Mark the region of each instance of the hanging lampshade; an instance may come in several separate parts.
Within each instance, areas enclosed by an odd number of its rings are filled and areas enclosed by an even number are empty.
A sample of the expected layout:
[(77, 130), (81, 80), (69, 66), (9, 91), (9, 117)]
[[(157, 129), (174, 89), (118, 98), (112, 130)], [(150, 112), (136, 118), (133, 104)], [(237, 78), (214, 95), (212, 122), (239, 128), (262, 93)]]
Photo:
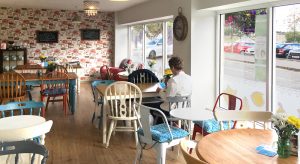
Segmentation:
[(83, 2), (84, 6), (84, 10), (85, 12), (88, 16), (95, 16), (97, 14), (99, 7), (99, 1), (90, 1), (86, 0), (84, 1)]

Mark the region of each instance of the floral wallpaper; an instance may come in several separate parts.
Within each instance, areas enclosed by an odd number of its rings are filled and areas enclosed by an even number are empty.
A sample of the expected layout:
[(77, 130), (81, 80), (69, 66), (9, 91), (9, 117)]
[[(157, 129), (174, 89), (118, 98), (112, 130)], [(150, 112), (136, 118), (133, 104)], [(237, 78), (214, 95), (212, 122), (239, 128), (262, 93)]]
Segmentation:
[[(91, 17), (86, 16), (83, 11), (52, 10), (44, 9), (27, 9), (25, 8), (19, 9), (0, 7), (0, 42), (14, 41), (15, 45), (27, 48), (27, 54), (28, 62), (33, 63), (40, 63), (39, 56), (43, 54), (48, 57), (54, 58), (58, 61), (64, 62), (79, 61), (84, 70), (84, 75), (81, 80), (89, 80), (89, 78), (94, 77), (99, 73), (99, 70), (102, 65), (111, 65), (114, 60), (114, 14), (110, 12), (106, 13), (100, 12), (95, 16)], [(58, 43), (37, 43), (36, 38), (36, 30), (43, 31), (58, 31), (59, 34), (58, 39), (59, 39)], [(100, 29), (100, 40), (94, 41), (87, 41), (81, 40), (80, 29)], [(72, 22), (74, 15), (78, 15), (81, 19), (81, 23)]]

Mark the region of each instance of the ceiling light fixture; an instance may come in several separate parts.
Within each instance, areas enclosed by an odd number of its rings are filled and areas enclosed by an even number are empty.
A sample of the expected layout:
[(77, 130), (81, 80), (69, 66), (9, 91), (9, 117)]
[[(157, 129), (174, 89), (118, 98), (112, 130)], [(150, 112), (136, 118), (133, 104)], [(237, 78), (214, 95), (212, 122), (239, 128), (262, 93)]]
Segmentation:
[(99, 1), (91, 1), (85, 0), (84, 2), (83, 0), (84, 9), (85, 13), (89, 16), (95, 16), (97, 14), (99, 7)]

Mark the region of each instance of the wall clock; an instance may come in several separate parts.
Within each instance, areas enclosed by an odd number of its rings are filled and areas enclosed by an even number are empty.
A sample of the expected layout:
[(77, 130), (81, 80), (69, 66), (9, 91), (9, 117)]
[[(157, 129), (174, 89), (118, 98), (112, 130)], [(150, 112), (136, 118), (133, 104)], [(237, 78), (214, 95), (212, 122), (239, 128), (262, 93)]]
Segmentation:
[(173, 32), (175, 39), (179, 41), (183, 41), (186, 37), (188, 32), (188, 22), (185, 16), (183, 15), (182, 14), (182, 9), (180, 6), (178, 9), (178, 15), (175, 19), (173, 23)]

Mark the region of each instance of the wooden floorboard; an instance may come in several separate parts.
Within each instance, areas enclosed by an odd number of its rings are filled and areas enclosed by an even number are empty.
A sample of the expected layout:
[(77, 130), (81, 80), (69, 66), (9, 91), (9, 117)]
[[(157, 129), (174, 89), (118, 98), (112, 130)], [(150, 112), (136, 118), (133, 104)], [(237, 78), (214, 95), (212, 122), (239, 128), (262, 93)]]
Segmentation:
[[(62, 107), (62, 102), (55, 102), (54, 104), (50, 103), (49, 108), (46, 112), (46, 120), (53, 120), (53, 126), (50, 132), (46, 136), (46, 146), (49, 151), (49, 157), (47, 161), (48, 164), (133, 164), (136, 151), (134, 137), (133, 133), (127, 132), (117, 132), (111, 139), (109, 148), (105, 148), (102, 143), (102, 135), (100, 130), (96, 128), (91, 122), (92, 114), (94, 110), (94, 104), (92, 100), (92, 95), (89, 83), (82, 83), (81, 88), (81, 92), (77, 97), (76, 111), (74, 115), (70, 113), (65, 117)], [(177, 164), (185, 163), (181, 153), (177, 159), (177, 146), (174, 151), (168, 150), (166, 163)], [(143, 154), (143, 164), (152, 164), (156, 163), (156, 154), (153, 148), (150, 150), (145, 150)], [(39, 100), (39, 88), (35, 88), (32, 92), (35, 100)]]

